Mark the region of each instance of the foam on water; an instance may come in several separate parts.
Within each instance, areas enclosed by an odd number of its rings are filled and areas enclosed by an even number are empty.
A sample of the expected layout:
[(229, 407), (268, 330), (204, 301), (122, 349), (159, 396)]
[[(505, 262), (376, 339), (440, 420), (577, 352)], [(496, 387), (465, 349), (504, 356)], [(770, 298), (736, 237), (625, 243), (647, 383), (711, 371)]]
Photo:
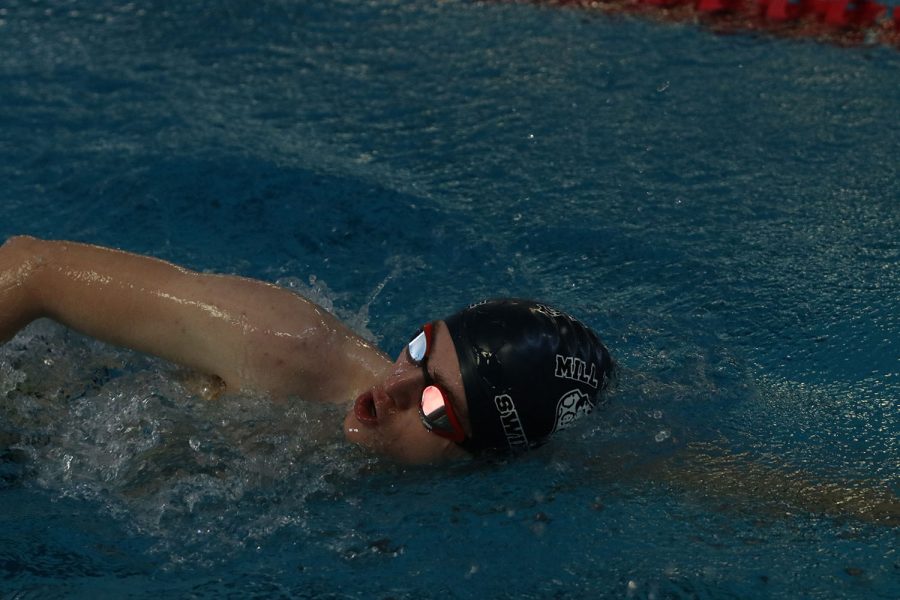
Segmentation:
[[(17, 467), (5, 479), (7, 487), (23, 481), (52, 491), (59, 498), (75, 498), (99, 503), (128, 529), (157, 539), (158, 549), (175, 562), (202, 559), (210, 552), (227, 557), (229, 548), (242, 548), (284, 526), (303, 522), (305, 497), (334, 488), (333, 480), (352, 478), (369, 462), (344, 443), (340, 429), (344, 408), (296, 401), (284, 402), (243, 394), (227, 394), (210, 399), (208, 378), (138, 354), (89, 340), (47, 320), (30, 325), (0, 350), (0, 367), (4, 374), (2, 414), (4, 451), (14, 451)], [(332, 307), (325, 282), (318, 282), (317, 299)]]

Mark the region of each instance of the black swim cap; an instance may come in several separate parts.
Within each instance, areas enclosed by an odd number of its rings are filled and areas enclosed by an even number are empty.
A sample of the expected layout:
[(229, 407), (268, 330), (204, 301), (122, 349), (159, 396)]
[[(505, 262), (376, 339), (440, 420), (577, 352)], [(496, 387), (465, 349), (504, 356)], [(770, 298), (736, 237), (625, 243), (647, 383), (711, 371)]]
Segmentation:
[(473, 453), (488, 449), (519, 451), (541, 445), (555, 432), (572, 424), (576, 419), (592, 410), (612, 375), (614, 365), (608, 351), (593, 331), (569, 315), (541, 303), (515, 299), (497, 299), (470, 306), (444, 319), (458, 355), (473, 436), (460, 444)]

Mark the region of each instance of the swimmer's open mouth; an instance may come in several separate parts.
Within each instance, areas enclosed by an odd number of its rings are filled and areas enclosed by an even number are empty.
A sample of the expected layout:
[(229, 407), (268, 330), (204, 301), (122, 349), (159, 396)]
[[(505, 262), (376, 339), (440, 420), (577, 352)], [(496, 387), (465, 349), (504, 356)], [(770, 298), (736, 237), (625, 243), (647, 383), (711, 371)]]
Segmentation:
[(364, 424), (376, 424), (378, 420), (374, 396), (371, 390), (363, 393), (356, 400), (354, 406), (354, 412), (357, 419)]

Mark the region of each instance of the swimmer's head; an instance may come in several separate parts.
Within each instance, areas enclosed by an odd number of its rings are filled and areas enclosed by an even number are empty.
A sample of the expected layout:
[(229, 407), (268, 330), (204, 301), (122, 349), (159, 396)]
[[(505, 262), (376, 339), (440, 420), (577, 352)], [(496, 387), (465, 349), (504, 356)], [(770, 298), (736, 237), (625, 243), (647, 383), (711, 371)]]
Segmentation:
[(579, 418), (591, 412), (600, 401), (614, 371), (614, 364), (608, 351), (593, 331), (572, 317), (547, 305), (525, 300), (501, 299), (473, 305), (446, 318), (445, 322), (455, 347), (464, 386), (471, 434), (459, 444), (474, 454), (487, 450), (517, 452), (542, 445), (555, 433), (570, 426)]
[(567, 427), (599, 404), (615, 367), (611, 357), (595, 333), (576, 319), (544, 304), (524, 300), (503, 299), (474, 304), (446, 318), (425, 325), (400, 352), (389, 375), (359, 396), (344, 421), (347, 440), (407, 463), (422, 463), (490, 452), (516, 452), (541, 445), (556, 432)]

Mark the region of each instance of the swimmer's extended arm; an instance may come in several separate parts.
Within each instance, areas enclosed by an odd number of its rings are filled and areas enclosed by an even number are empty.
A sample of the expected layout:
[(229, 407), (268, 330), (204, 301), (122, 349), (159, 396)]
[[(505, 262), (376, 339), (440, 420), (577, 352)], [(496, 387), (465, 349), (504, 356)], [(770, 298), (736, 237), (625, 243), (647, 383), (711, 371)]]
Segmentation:
[(598, 479), (619, 482), (628, 479), (643, 479), (658, 482), (698, 500), (710, 503), (715, 507), (765, 517), (779, 517), (799, 513), (822, 515), (842, 519), (846, 518), (893, 527), (900, 527), (900, 497), (882, 482), (829, 480), (790, 466), (779, 455), (753, 456), (746, 452), (736, 454), (717, 444), (696, 442), (688, 444), (672, 454), (664, 454), (634, 465), (635, 449), (631, 446), (619, 447), (607, 445), (602, 456), (589, 463)]
[(0, 342), (6, 341), (33, 319), (46, 316), (97, 339), (149, 353), (221, 378), (231, 390), (257, 390), (281, 397), (294, 395), (311, 400), (339, 402), (350, 400), (379, 377), (391, 365), (388, 358), (324, 310), (296, 294), (273, 285), (245, 278), (196, 273), (160, 260), (89, 245), (15, 237), (0, 247)]

